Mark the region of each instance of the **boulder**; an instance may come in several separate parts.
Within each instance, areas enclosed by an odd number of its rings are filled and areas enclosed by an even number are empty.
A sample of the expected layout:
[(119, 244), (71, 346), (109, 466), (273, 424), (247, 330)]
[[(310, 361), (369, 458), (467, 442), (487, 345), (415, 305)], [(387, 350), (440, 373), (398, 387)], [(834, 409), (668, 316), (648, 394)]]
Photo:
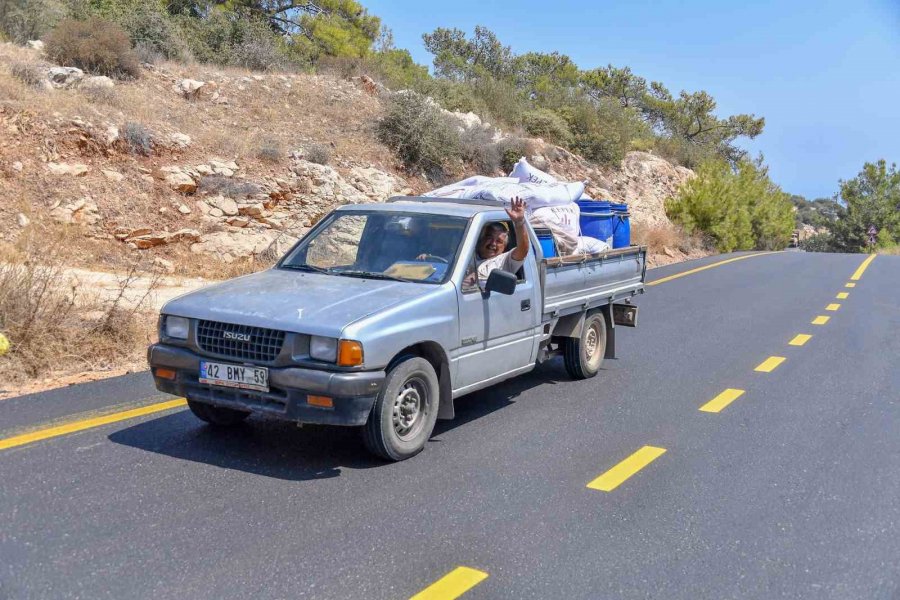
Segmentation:
[(183, 95), (186, 99), (195, 99), (199, 96), (200, 90), (204, 87), (205, 82), (189, 79), (182, 79), (176, 87), (177, 91)]
[(30, 40), (26, 42), (26, 46), (30, 49), (35, 50), (41, 52), (45, 49), (45, 45), (43, 41), (39, 40)]
[(193, 194), (197, 189), (197, 183), (188, 174), (181, 171), (173, 172), (166, 174), (165, 181), (168, 186), (175, 191), (185, 194)]
[(357, 189), (365, 194), (370, 198), (374, 200), (385, 200), (390, 197), (407, 188), (406, 182), (393, 175), (377, 169), (373, 167), (354, 167), (351, 171), (349, 177), (350, 183)]
[(115, 182), (122, 182), (125, 178), (123, 174), (119, 172), (112, 170), (104, 169), (100, 172), (110, 181)]
[[(239, 208), (236, 202), (232, 199), (220, 195), (209, 198), (206, 202), (214, 209), (219, 209), (224, 215), (231, 216), (235, 216), (239, 214)], [(213, 214), (211, 210), (209, 214)]]
[(66, 163), (58, 163), (52, 162), (47, 164), (47, 168), (53, 175), (64, 176), (71, 176), (80, 177), (86, 175), (90, 170), (88, 166), (83, 164), (77, 163), (72, 164)]
[(188, 215), (192, 213), (192, 211), (187, 205), (181, 204), (178, 208), (179, 213), (183, 214), (184, 215)]
[(72, 87), (79, 83), (84, 77), (84, 72), (80, 69), (73, 67), (65, 67), (57, 66), (51, 67), (48, 71), (48, 79), (53, 87), (60, 88), (67, 88)]
[(17, 223), (20, 228), (26, 228), (30, 223), (30, 219), (26, 215), (22, 213), (17, 213)]
[(634, 222), (645, 224), (649, 226), (667, 225), (669, 222), (665, 212), (665, 201), (675, 196), (680, 186), (694, 176), (694, 172), (683, 167), (677, 167), (660, 157), (644, 152), (633, 151), (626, 154), (619, 170), (614, 172), (606, 178), (614, 194), (612, 199), (627, 202)]
[(111, 89), (115, 87), (114, 81), (110, 78), (106, 76), (90, 76), (83, 79), (79, 84), (79, 88), (88, 89)]
[(171, 141), (173, 145), (179, 148), (186, 148), (191, 145), (192, 141), (191, 137), (185, 134), (178, 132), (169, 135)]
[(268, 230), (262, 231), (246, 229), (228, 231), (216, 232), (202, 236), (202, 241), (191, 246), (191, 251), (196, 253), (213, 255), (228, 263), (232, 262), (238, 258), (263, 255), (279, 255), (296, 242), (297, 238)]

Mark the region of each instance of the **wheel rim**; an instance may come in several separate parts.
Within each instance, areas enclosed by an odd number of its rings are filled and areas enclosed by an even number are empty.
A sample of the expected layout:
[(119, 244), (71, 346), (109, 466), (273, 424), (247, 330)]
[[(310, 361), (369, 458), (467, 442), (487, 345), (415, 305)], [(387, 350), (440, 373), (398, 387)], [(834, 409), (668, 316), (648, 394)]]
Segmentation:
[(602, 335), (599, 321), (594, 320), (590, 325), (585, 335), (583, 346), (585, 354), (585, 361), (593, 368), (597, 367), (602, 359), (601, 347)]
[(421, 429), (425, 420), (428, 409), (428, 396), (427, 387), (424, 381), (417, 377), (412, 377), (403, 384), (394, 400), (392, 412), (392, 420), (394, 431), (401, 440), (408, 440), (415, 437)]

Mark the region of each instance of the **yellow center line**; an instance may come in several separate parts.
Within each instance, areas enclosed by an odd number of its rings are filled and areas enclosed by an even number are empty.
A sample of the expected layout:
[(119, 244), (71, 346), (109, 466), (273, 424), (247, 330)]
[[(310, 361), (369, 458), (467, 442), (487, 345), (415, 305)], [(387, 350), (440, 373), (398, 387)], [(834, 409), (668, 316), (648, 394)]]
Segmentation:
[(840, 292), (836, 294), (836, 299), (846, 299), (849, 297), (849, 293), (847, 292)]
[(789, 345), (796, 346), (803, 346), (810, 338), (811, 340), (812, 335), (806, 334), (797, 334), (789, 343)]
[(667, 451), (663, 448), (648, 446), (644, 446), (606, 472), (587, 484), (587, 488), (603, 491), (610, 492), (661, 455)]
[(783, 363), (786, 359), (785, 357), (776, 356), (772, 356), (768, 358), (755, 368), (755, 371), (760, 372), (771, 372), (776, 369), (779, 365)]
[(718, 413), (746, 392), (744, 390), (728, 388), (711, 400), (699, 408), (699, 410), (705, 412)]
[(862, 262), (856, 270), (851, 277), (851, 281), (858, 281), (861, 277), (871, 262), (875, 259), (876, 255), (872, 254)]
[(46, 428), (0, 440), (0, 451), (35, 442), (117, 422), (180, 407), (186, 405), (185, 399), (180, 398), (173, 400), (154, 404), (134, 409), (114, 413), (98, 417), (84, 419)]
[(760, 252), (727, 259), (683, 272), (671, 275), (645, 284), (647, 286), (653, 286), (693, 274), (699, 272), (726, 264), (754, 257), (777, 253), (780, 252)]
[(848, 282), (849, 283), (845, 283), (845, 288), (855, 288), (856, 285), (857, 284)]
[(826, 310), (831, 311), (837, 311), (841, 306), (841, 304), (837, 303), (831, 303), (826, 306)]
[(830, 319), (830, 317), (828, 316), (820, 315), (816, 317), (815, 317), (811, 323), (811, 324), (818, 325), (823, 325), (827, 323)]
[(452, 571), (425, 589), (413, 596), (410, 600), (451, 600), (459, 597), (488, 577), (488, 573), (475, 569), (461, 566), (456, 568)]

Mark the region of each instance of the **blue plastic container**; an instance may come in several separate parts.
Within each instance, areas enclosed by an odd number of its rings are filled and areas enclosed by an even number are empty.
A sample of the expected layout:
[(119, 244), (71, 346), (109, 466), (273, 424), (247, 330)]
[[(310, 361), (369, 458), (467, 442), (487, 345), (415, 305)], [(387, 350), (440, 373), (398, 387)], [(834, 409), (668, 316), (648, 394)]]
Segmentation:
[(554, 239), (549, 229), (536, 229), (535, 233), (541, 247), (543, 256), (545, 258), (555, 257), (558, 256)]
[(630, 215), (627, 204), (623, 204), (611, 203), (611, 208), (614, 216), (613, 221), (613, 240), (612, 247), (617, 248), (628, 247), (630, 244)]
[(606, 242), (612, 247), (613, 243), (613, 228), (614, 214), (612, 210), (610, 202), (587, 199), (580, 199), (575, 202), (579, 206), (580, 212), (580, 224), (582, 236), (591, 237)]

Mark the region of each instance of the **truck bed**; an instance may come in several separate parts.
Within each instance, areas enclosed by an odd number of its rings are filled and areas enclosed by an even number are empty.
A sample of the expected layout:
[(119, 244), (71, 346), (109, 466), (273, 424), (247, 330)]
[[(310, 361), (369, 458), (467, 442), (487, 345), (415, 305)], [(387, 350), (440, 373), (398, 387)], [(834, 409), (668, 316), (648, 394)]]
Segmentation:
[(544, 320), (560, 317), (607, 304), (643, 293), (646, 268), (646, 258), (647, 248), (643, 246), (633, 246), (595, 254), (576, 255), (543, 259), (541, 265), (544, 292), (543, 305)]

